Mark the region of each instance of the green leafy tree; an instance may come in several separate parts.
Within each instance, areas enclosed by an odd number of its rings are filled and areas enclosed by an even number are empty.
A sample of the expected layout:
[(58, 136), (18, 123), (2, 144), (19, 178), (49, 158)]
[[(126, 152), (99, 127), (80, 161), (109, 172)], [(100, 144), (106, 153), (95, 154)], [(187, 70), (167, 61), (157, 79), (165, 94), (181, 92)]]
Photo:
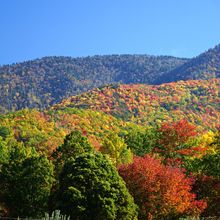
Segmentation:
[(119, 137), (116, 133), (112, 132), (110, 132), (104, 139), (102, 145), (101, 149), (100, 149), (102, 153), (106, 154), (112, 161), (115, 166), (117, 166), (121, 164), (126, 163), (132, 162), (132, 153), (130, 149), (127, 146), (123, 139)]
[(114, 166), (100, 153), (86, 153), (77, 157), (76, 159), (72, 158), (66, 162), (60, 176), (60, 181), (57, 199), (57, 208), (61, 210), (64, 214), (70, 215), (72, 219), (89, 219), (93, 220), (114, 219), (135, 219), (137, 214), (136, 207), (131, 196), (128, 191), (123, 180), (118, 174)]
[[(9, 148), (6, 144), (5, 141), (2, 140), (2, 137), (0, 137), (0, 175), (1, 173), (2, 165), (8, 161), (9, 157)], [(2, 196), (3, 197), (2, 193), (4, 192), (2, 192), (3, 184), (2, 186), (2, 181), (0, 181), (0, 212), (2, 207), (3, 210), (3, 200)]]
[(81, 132), (77, 130), (75, 130), (73, 131), (65, 137), (64, 142), (61, 146), (60, 146), (53, 152), (52, 157), (53, 157), (56, 169), (56, 171), (58, 174), (61, 170), (64, 163), (70, 158), (75, 158), (79, 155), (83, 153), (92, 151), (93, 149), (89, 142), (88, 141), (87, 137), (83, 136)]
[(41, 156), (36, 153), (33, 149), (27, 149), (20, 147), (15, 147), (11, 153), (8, 163), (3, 164), (0, 178), (1, 177), (3, 196), (3, 200), (6, 207), (9, 211), (10, 216), (15, 217), (19, 216), (24, 217), (38, 217), (42, 215), (47, 209), (47, 204), (51, 189), (54, 178), (53, 177), (53, 166), (45, 156)]
[(208, 176), (212, 176), (219, 179), (220, 181), (220, 154), (208, 154), (200, 158), (196, 158), (192, 161), (187, 164), (188, 165), (187, 170), (197, 174), (203, 174)]
[(158, 133), (155, 128), (149, 127), (146, 129), (136, 125), (135, 125), (128, 127), (127, 131), (124, 134), (120, 135), (124, 138), (125, 142), (135, 155), (142, 156), (148, 153), (150, 153), (155, 146), (158, 138)]
[(215, 216), (220, 216), (220, 208), (219, 210), (220, 204), (220, 180), (217, 178), (213, 176), (208, 176), (203, 174), (199, 174), (196, 176), (196, 180), (195, 183), (193, 187), (193, 191), (198, 195), (200, 199), (204, 199), (207, 203), (207, 207), (203, 213), (202, 216), (206, 217)]

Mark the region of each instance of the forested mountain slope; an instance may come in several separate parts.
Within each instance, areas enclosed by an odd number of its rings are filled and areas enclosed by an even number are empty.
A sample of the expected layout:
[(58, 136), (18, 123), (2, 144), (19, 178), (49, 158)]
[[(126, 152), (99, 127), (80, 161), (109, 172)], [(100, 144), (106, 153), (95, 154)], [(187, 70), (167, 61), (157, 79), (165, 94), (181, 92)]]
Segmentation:
[(89, 136), (89, 140), (92, 145), (99, 148), (104, 135), (109, 132), (113, 132), (118, 133), (121, 129), (125, 129), (130, 123), (123, 122), (122, 120), (114, 118), (113, 116), (103, 113), (90, 110), (77, 109), (71, 108), (66, 108), (61, 110), (52, 110), (41, 112), (37, 110), (33, 109), (32, 110), (26, 109), (7, 114), (1, 115), (0, 120), (0, 140), (5, 139), (9, 139), (11, 145), (16, 145), (23, 144), (27, 147), (31, 146), (35, 148), (39, 151), (44, 153), (49, 154), (61, 144), (62, 144), (65, 136), (72, 131), (75, 130), (81, 131), (85, 136)]
[(47, 57), (26, 62), (11, 65), (7, 65), (0, 67), (0, 113), (26, 108), (34, 108), (43, 109), (60, 102), (62, 100), (74, 95), (80, 94), (92, 89), (109, 84), (115, 84), (119, 83), (124, 84), (161, 84), (165, 82), (172, 82), (182, 80), (220, 78), (220, 44), (213, 49), (211, 49), (195, 58), (191, 59), (178, 58), (167, 56), (130, 55), (116, 55), (96, 56), (79, 58), (63, 57)]
[[(220, 116), (220, 99), (219, 95), (220, 79), (210, 79), (212, 80), (183, 81), (155, 86), (140, 84), (106, 86), (71, 98), (44, 111), (40, 111), (33, 109), (25, 109), (6, 114), (0, 116), (0, 168), (2, 189), (0, 199), (0, 203), (5, 213), (9, 216), (35, 216), (36, 210), (43, 216), (50, 206), (53, 211), (58, 205), (75, 208), (69, 210), (76, 210), (79, 204), (90, 204), (85, 206), (94, 212), (94, 204), (87, 201), (94, 201), (94, 194), (99, 198), (107, 198), (106, 195), (110, 195), (109, 199), (102, 199), (102, 201), (112, 201), (112, 198), (122, 198), (111, 193), (118, 191), (111, 187), (102, 175), (110, 173), (105, 163), (110, 163), (116, 175), (118, 170), (125, 183), (124, 189), (129, 190), (139, 208), (139, 212), (145, 219), (149, 216), (156, 216), (156, 219), (163, 219), (172, 216), (173, 219), (190, 215), (200, 216), (217, 216), (219, 212), (219, 200), (220, 196), (219, 185), (219, 149), (220, 131), (218, 127)], [(28, 198), (41, 198), (42, 192), (49, 179), (51, 185), (46, 185), (45, 200), (31, 200)], [(89, 160), (97, 155), (104, 158), (94, 168), (94, 160)], [(67, 186), (61, 178), (67, 169)], [(66, 165), (79, 160), (78, 164), (68, 167)], [(106, 203), (97, 210), (106, 210)], [(150, 198), (149, 203), (145, 203), (146, 196)], [(155, 191), (160, 197), (155, 200)], [(12, 198), (13, 203), (8, 202), (7, 198)], [(64, 185), (67, 190), (60, 191)], [(107, 193), (99, 189), (108, 189)], [(123, 198), (121, 204), (127, 204)], [(110, 176), (113, 181), (113, 187), (116, 181)], [(31, 210), (27, 214), (23, 210)], [(195, 124), (189, 123), (184, 117)], [(35, 204), (40, 204), (38, 210)], [(18, 207), (15, 213), (13, 207)], [(164, 213), (162, 207), (167, 207)], [(70, 168), (77, 166), (77, 170)], [(108, 219), (108, 217), (103, 217), (99, 219)], [(100, 167), (105, 172), (100, 172)], [(97, 183), (97, 172), (99, 182)], [(68, 214), (64, 209), (63, 213)]]
[(214, 128), (220, 123), (220, 79), (211, 79), (209, 80), (198, 80), (180, 81), (175, 83), (171, 83), (159, 85), (146, 85), (142, 84), (110, 86), (95, 89), (91, 91), (65, 100), (60, 104), (53, 107), (55, 109), (60, 109), (68, 107), (83, 108), (103, 111), (103, 112), (111, 114), (116, 117), (121, 118), (128, 121), (132, 121), (144, 124), (157, 124), (163, 122), (177, 120), (185, 118), (191, 122), (203, 127)]
[(181, 66), (178, 67), (168, 73), (161, 76), (157, 81), (158, 84), (166, 82), (172, 82), (180, 80), (197, 79), (202, 79), (219, 78), (220, 76), (220, 44), (215, 47), (215, 48), (211, 49), (192, 59)]
[(158, 77), (175, 68), (181, 65), (187, 61), (186, 59), (164, 56), (132, 55), (110, 55), (108, 56), (97, 56), (81, 58), (61, 57), (47, 57), (35, 60), (11, 65), (7, 65), (0, 67), (0, 112), (3, 113), (9, 110), (12, 111), (24, 108), (38, 108), (42, 109), (59, 102), (63, 99), (89, 90), (90, 89), (108, 84), (121, 82), (126, 84), (129, 83), (145, 83), (152, 84)]

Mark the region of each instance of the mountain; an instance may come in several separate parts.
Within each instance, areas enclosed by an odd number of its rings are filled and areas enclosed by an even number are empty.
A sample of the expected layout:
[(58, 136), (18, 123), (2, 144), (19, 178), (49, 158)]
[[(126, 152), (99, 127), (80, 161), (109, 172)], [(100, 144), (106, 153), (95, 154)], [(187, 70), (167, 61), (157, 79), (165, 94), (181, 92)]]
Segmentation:
[(112, 115), (115, 117), (145, 125), (148, 124), (159, 124), (163, 122), (179, 120), (179, 119), (184, 118), (193, 123), (198, 125), (203, 129), (204, 127), (214, 129), (220, 122), (220, 78), (216, 79), (204, 80), (196, 80), (180, 81), (175, 83), (171, 83), (159, 85), (146, 85), (142, 84), (109, 86), (95, 89), (86, 93), (76, 96), (74, 96), (53, 107), (53, 109), (78, 108), (91, 109), (97, 111), (101, 111)]
[(219, 78), (220, 76), (220, 44), (215, 47), (215, 48), (211, 49), (192, 59), (180, 66), (163, 75), (156, 80), (156, 83), (159, 84), (166, 82), (172, 82), (181, 80), (196, 79), (202, 79)]
[(149, 84), (156, 85), (168, 82), (173, 82), (183, 80), (220, 78), (220, 44), (214, 48), (192, 59), (178, 58), (167, 56), (131, 55), (112, 55), (85, 57), (81, 58), (61, 57), (48, 57), (11, 65), (5, 65), (0, 68), (0, 113), (5, 113), (9, 111), (13, 111), (25, 108), (31, 108), (44, 109), (62, 101), (62, 100), (74, 95), (77, 95), (92, 89), (110, 84)]
[(144, 83), (153, 84), (158, 77), (175, 68), (183, 64), (189, 60), (166, 56), (131, 55), (110, 55), (108, 56), (97, 56), (81, 58), (61, 57), (47, 57), (40, 59), (11, 65), (7, 65), (0, 67), (0, 112), (4, 113), (8, 111), (13, 111), (24, 108), (36, 108), (43, 109), (54, 104), (59, 102), (63, 99), (89, 90), (90, 89), (112, 83), (116, 83), (120, 82), (128, 84), (131, 83)]
[(50, 155), (52, 151), (62, 144), (65, 136), (73, 130), (80, 130), (84, 135), (88, 136), (91, 144), (99, 149), (104, 138), (108, 133), (125, 134), (131, 127), (140, 131), (153, 127), (159, 126), (164, 122), (176, 121), (185, 118), (194, 124), (198, 126), (198, 131), (202, 131), (211, 129), (215, 130), (216, 125), (220, 124), (220, 79), (212, 79), (208, 80), (202, 80), (182, 81), (160, 85), (146, 85), (142, 84), (132, 85), (123, 85), (107, 86), (102, 88), (98, 88), (80, 95), (69, 98), (47, 110), (41, 111), (34, 109), (25, 109), (5, 114), (0, 116), (0, 138), (9, 140), (12, 146), (21, 144), (34, 147), (39, 151)]

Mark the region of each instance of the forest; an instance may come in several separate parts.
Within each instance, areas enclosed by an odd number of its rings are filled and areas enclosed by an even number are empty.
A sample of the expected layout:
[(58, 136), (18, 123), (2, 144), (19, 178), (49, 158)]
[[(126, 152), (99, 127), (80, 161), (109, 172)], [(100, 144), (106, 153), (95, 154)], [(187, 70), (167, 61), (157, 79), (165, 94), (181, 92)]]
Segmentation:
[[(43, 111), (26, 109), (1, 115), (0, 122), (0, 207), (2, 216), (15, 217), (43, 218), (44, 213), (51, 213), (55, 210), (59, 210), (62, 215), (70, 216), (71, 219), (157, 219), (182, 219), (204, 217), (214, 217), (220, 215), (220, 151), (219, 96), (219, 79), (212, 80), (179, 82), (157, 86), (131, 85), (106, 86), (78, 96), (72, 97), (53, 107)], [(170, 113), (165, 114), (158, 108), (164, 108)], [(207, 101), (210, 106), (203, 110)], [(182, 111), (174, 117), (175, 112)], [(150, 111), (145, 111), (150, 107)], [(190, 104), (193, 100), (194, 105)]]
[(26, 108), (35, 108), (43, 110), (61, 102), (63, 100), (75, 95), (79, 95), (90, 90), (110, 84), (116, 85), (121, 84), (142, 84), (157, 85), (169, 82), (174, 82), (182, 80), (204, 80), (220, 78), (220, 45), (217, 46), (205, 52), (194, 58), (190, 59), (167, 56), (135, 55), (109, 55), (81, 57), (77, 58), (52, 56), (10, 65), (6, 65), (0, 66), (0, 113), (5, 113)]
[(165, 121), (173, 121), (178, 119), (185, 118), (189, 121), (195, 124), (202, 129), (206, 128), (211, 129), (215, 128), (218, 124), (220, 120), (220, 98), (219, 94), (220, 90), (220, 78), (215, 79), (205, 80), (195, 80), (181, 81), (174, 83), (169, 83), (155, 86), (143, 84), (121, 85), (112, 85), (95, 89), (77, 96), (71, 97), (52, 107), (54, 109), (61, 109), (66, 107), (70, 107), (87, 109), (91, 109), (104, 112), (127, 121), (131, 121), (142, 125), (147, 124), (151, 125), (155, 124), (160, 124)]
[(216, 45), (213, 49), (209, 49), (209, 50), (192, 59), (180, 66), (163, 75), (157, 82), (158, 83), (173, 82), (180, 80), (198, 79), (202, 79), (219, 78), (220, 76), (220, 55), (219, 57), (220, 51), (220, 45)]
[(150, 1), (146, 0), (86, 0), (36, 0), (0, 1), (0, 49), (0, 220), (220, 220), (220, 27), (220, 0), (187, 0), (183, 1), (167, 0)]
[(49, 57), (0, 67), (0, 153), (0, 216), (6, 218), (50, 219), (54, 219), (129, 220), (193, 220), (201, 218), (218, 218), (220, 214), (220, 103), (219, 55), (220, 45), (194, 58), (188, 59), (165, 56), (131, 55), (115, 55), (78, 58), (64, 57)]
[(160, 76), (186, 62), (188, 59), (165, 56), (133, 55), (108, 55), (104, 56), (97, 56), (77, 58), (65, 57), (46, 57), (39, 59), (18, 63), (11, 65), (5, 65), (0, 67), (0, 106), (1, 104), (0, 112), (5, 113), (11, 111), (19, 110), (23, 108), (33, 108), (44, 109), (60, 101), (73, 95), (79, 94), (88, 90), (108, 84), (113, 83), (154, 83), (155, 79)]

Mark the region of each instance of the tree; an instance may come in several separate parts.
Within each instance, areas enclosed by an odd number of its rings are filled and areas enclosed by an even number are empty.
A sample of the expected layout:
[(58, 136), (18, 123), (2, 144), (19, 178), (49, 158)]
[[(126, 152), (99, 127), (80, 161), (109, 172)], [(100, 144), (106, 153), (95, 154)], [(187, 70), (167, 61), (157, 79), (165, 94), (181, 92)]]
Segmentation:
[(81, 132), (77, 130), (75, 130), (73, 131), (65, 137), (64, 142), (64, 143), (55, 150), (52, 155), (56, 169), (57, 175), (61, 171), (63, 164), (70, 158), (75, 158), (79, 155), (83, 153), (93, 151), (93, 149), (91, 145), (89, 143), (87, 137), (83, 136)]
[[(0, 179), (1, 177), (1, 172), (2, 166), (3, 164), (8, 162), (9, 156), (9, 148), (6, 144), (5, 141), (2, 140), (2, 137), (0, 137)], [(4, 211), (3, 204), (3, 197), (2, 199), (3, 195), (1, 194), (3, 194), (2, 190), (3, 186), (2, 184), (3, 184), (1, 180), (0, 182), (0, 210), (1, 212), (1, 207)]]
[(145, 129), (141, 127), (136, 125), (131, 125), (133, 126), (129, 126), (124, 134), (122, 134), (120, 135), (124, 138), (126, 145), (127, 143), (128, 148), (130, 148), (134, 154), (138, 156), (142, 156), (146, 154), (146, 153), (150, 153), (155, 146), (158, 138), (157, 136), (158, 136), (155, 128), (147, 127), (149, 128)]
[(195, 194), (190, 192), (192, 187), (193, 180), (186, 177), (186, 176), (181, 169), (163, 165), (159, 159), (155, 159), (149, 156), (148, 154), (143, 157), (135, 157), (133, 163), (127, 165), (123, 165), (119, 167), (119, 173), (123, 178), (131, 194), (134, 198), (135, 203), (139, 205), (140, 211), (139, 215), (139, 219), (145, 219), (150, 217), (150, 216), (156, 219), (165, 219), (169, 217), (173, 217), (176, 219), (181, 215), (186, 214), (190, 214), (197, 215), (206, 207), (206, 203), (203, 201), (199, 201), (195, 199)]
[[(15, 147), (13, 151), (11, 152), (9, 162), (2, 165), (1, 178), (3, 189), (3, 200), (5, 204), (9, 211), (10, 216), (15, 217), (21, 216), (24, 217), (38, 217), (42, 215), (47, 209), (47, 204), (51, 189), (53, 181), (53, 165), (48, 160), (45, 156), (41, 156), (32, 150), (21, 149), (21, 147)], [(31, 155), (31, 151), (33, 152)]]
[(220, 180), (220, 154), (208, 154), (200, 158), (196, 158), (189, 163), (188, 164), (187, 170), (196, 174), (203, 174), (207, 176), (212, 176)]
[(202, 214), (205, 216), (219, 216), (220, 214), (220, 209), (219, 211), (220, 203), (220, 154), (207, 154), (201, 158), (197, 158), (192, 161), (189, 163), (187, 168), (188, 172), (192, 172), (196, 177), (195, 185), (194, 185), (193, 189), (200, 197), (201, 198), (206, 200), (208, 205), (208, 206), (204, 213)]
[(182, 163), (185, 157), (189, 156), (193, 156), (201, 149), (196, 146), (197, 145), (195, 137), (197, 135), (196, 128), (194, 125), (190, 124), (187, 120), (183, 119), (180, 119), (182, 120), (176, 122), (170, 123), (166, 123), (162, 124), (161, 128), (157, 129), (160, 134), (160, 136), (157, 145), (157, 147), (153, 150), (156, 152), (160, 153), (162, 157), (164, 157), (166, 163), (169, 164), (174, 165), (178, 165)]
[(100, 150), (102, 153), (107, 155), (112, 161), (115, 166), (117, 166), (120, 164), (124, 163), (128, 163), (132, 161), (132, 153), (125, 143), (123, 139), (119, 137), (116, 133), (112, 132), (110, 132), (104, 139), (102, 143), (102, 146)]
[(136, 206), (133, 201), (133, 199), (126, 188), (124, 182), (118, 174), (114, 166), (100, 153), (86, 153), (74, 158), (72, 158), (66, 162), (60, 175), (59, 181), (59, 187), (57, 197), (57, 208), (61, 210), (64, 214), (70, 215), (72, 219), (89, 219), (93, 220), (112, 219), (135, 219), (137, 213), (136, 210)]

